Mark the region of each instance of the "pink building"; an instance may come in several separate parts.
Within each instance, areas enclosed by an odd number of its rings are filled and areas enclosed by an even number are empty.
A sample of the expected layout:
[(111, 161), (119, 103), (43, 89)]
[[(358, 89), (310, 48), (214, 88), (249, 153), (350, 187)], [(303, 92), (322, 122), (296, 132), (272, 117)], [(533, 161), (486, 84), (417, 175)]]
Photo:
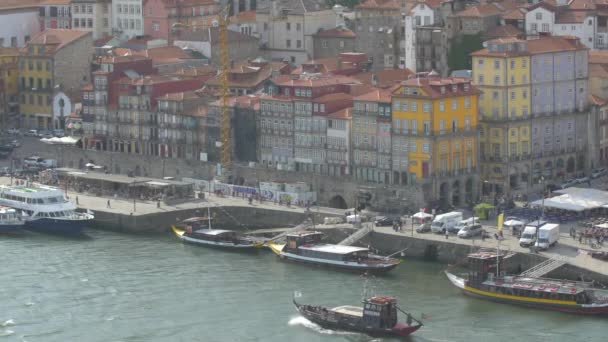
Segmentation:
[(190, 29), (199, 29), (206, 25), (211, 25), (213, 19), (215, 19), (218, 12), (218, 4), (213, 0), (146, 0), (144, 6), (144, 34), (155, 38), (166, 39), (170, 41), (172, 24), (179, 23), (194, 26)]

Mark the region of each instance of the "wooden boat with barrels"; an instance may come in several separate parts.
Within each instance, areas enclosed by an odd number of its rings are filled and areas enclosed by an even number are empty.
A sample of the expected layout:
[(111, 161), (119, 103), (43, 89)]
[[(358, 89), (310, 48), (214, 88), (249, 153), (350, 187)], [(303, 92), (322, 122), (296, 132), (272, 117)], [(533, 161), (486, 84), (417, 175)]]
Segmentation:
[[(397, 299), (392, 297), (376, 296), (363, 300), (363, 307), (345, 305), (332, 308), (321, 306), (307, 305), (298, 303), (294, 294), (293, 302), (297, 310), (302, 316), (326, 329), (345, 331), (357, 332), (369, 335), (375, 337), (404, 337), (413, 333), (423, 326), (421, 322), (417, 320), (410, 314), (400, 309), (397, 305)], [(398, 322), (398, 310), (406, 315), (406, 323)]]
[(593, 283), (587, 282), (518, 276), (503, 275), (499, 271), (504, 255), (498, 252), (479, 252), (468, 255), (469, 270), (467, 276), (461, 277), (446, 271), (447, 277), (454, 285), (462, 290), (465, 295), (497, 302), (518, 305), (540, 309), (588, 315), (608, 315), (608, 290), (596, 288)]
[(283, 244), (272, 242), (267, 242), (266, 245), (276, 254), (282, 259), (298, 262), (362, 272), (368, 271), (377, 273), (390, 271), (400, 264), (401, 260), (394, 258), (377, 255), (371, 253), (369, 249), (370, 248), (321, 243), (321, 239), (324, 233), (311, 231), (303, 231), (286, 235), (287, 242)]
[(216, 229), (212, 229), (210, 223), (205, 228), (205, 224), (211, 219), (202, 217), (193, 217), (185, 220), (177, 224), (172, 226), (173, 233), (183, 241), (189, 243), (211, 247), (239, 250), (251, 250), (263, 247), (263, 242), (252, 238), (243, 236), (237, 232), (232, 230)]

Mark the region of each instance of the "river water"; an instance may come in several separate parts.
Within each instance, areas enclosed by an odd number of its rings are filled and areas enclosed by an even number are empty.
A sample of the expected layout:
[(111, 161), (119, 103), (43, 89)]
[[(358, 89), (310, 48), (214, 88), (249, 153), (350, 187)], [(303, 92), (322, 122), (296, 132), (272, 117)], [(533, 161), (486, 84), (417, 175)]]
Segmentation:
[[(257, 254), (240, 254), (181, 244), (171, 236), (137, 236), (90, 230), (88, 239), (74, 239), (30, 233), (19, 236), (0, 236), (0, 256), (3, 262), (0, 277), (0, 342), (5, 341), (240, 341), (383, 341), (356, 334), (326, 331), (298, 316), (291, 303), (292, 293), (296, 290), (302, 293), (301, 302), (332, 305), (359, 304), (365, 281), (358, 275), (279, 261), (274, 255), (264, 251)], [(388, 275), (370, 279), (367, 288), (376, 293), (397, 296), (402, 306), (417, 316), (423, 313), (430, 318), (410, 341), (607, 341), (608, 320), (533, 310), (492, 303), (464, 297), (450, 284), (441, 271), (445, 265), (412, 260), (407, 260)]]

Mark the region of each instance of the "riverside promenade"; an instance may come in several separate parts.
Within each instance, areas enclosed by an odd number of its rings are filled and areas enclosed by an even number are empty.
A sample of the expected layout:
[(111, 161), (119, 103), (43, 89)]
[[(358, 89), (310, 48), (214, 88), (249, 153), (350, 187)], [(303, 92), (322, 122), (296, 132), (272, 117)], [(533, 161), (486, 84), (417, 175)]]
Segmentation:
[[(168, 230), (172, 223), (194, 216), (207, 216), (208, 208), (213, 218), (214, 226), (225, 228), (248, 230), (265, 227), (275, 227), (296, 226), (306, 219), (308, 215), (303, 207), (279, 205), (272, 202), (254, 202), (250, 205), (248, 200), (240, 197), (220, 196), (204, 193), (205, 199), (194, 199), (171, 205), (161, 202), (160, 207), (157, 201), (143, 201), (138, 199), (118, 198), (106, 196), (97, 196), (68, 189), (65, 195), (81, 209), (94, 211), (95, 215), (95, 227), (119, 231), (140, 233), (153, 232), (159, 233)], [(343, 215), (344, 210), (322, 207), (314, 207), (311, 211), (318, 221), (321, 217)], [(10, 185), (10, 177), (0, 177), (0, 185)]]

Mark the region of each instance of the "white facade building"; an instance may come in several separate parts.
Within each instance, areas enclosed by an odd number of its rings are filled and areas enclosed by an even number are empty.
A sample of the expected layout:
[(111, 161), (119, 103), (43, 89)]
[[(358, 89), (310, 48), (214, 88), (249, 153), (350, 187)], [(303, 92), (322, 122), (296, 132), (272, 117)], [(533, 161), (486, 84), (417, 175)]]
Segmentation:
[(112, 20), (112, 28), (114, 33), (122, 38), (130, 39), (136, 36), (140, 36), (144, 34), (143, 15), (143, 0), (113, 0), (111, 12)]
[(530, 36), (545, 34), (549, 34), (555, 36), (574, 36), (580, 38), (581, 42), (591, 49), (603, 49), (608, 48), (608, 32), (597, 29), (597, 12), (591, 11), (586, 11), (570, 10), (565, 3), (560, 6), (556, 7), (543, 3), (539, 3), (531, 7), (525, 16), (525, 24), (526, 34)]
[(39, 7), (37, 6), (25, 7), (20, 6), (17, 8), (3, 7), (0, 11), (0, 46), (5, 47), (23, 47), (29, 39), (40, 32), (39, 13)]
[(112, 10), (112, 5), (110, 0), (73, 0), (71, 5), (72, 19), (72, 28), (76, 30), (87, 31), (91, 31), (94, 39), (98, 39), (112, 34), (112, 18), (111, 14)]
[(416, 26), (432, 26), (436, 24), (435, 12), (433, 8), (423, 2), (421, 2), (414, 6), (404, 17), (404, 37), (403, 41), (404, 53), (399, 64), (401, 68), (407, 68), (415, 72), (417, 71), (416, 48)]

